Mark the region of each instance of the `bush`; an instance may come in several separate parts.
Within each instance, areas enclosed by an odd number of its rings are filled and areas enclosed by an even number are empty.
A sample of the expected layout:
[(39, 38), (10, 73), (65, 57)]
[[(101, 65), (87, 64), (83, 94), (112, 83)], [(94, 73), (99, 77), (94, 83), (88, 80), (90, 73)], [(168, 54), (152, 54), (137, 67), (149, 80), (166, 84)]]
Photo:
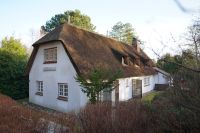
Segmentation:
[(0, 87), (0, 92), (9, 96), (15, 99), (19, 99), (23, 98), (28, 97), (28, 77), (24, 77), (24, 71), (26, 64), (26, 60), (22, 59), (16, 55), (4, 50), (2, 50), (0, 49)]
[[(70, 133), (75, 132), (75, 128), (76, 118), (74, 114), (66, 114), (62, 113), (50, 114), (43, 112), (38, 111), (19, 105), (14, 101), (10, 98), (0, 94), (0, 131), (3, 133), (43, 133), (49, 130), (49, 122), (58, 124), (56, 125), (60, 125), (62, 126), (57, 126), (57, 132), (54, 133), (63, 133), (61, 132)], [(65, 131), (62, 130), (65, 129)]]
[(100, 103), (93, 105), (89, 105), (79, 113), (79, 117), (82, 129), (81, 133), (122, 133), (145, 132), (152, 132), (155, 130), (152, 126), (151, 114), (145, 106), (138, 101), (128, 101), (130, 102), (120, 103), (116, 108), (112, 108), (110, 103)]
[[(200, 77), (200, 73), (186, 70), (182, 68), (182, 70), (173, 75), (173, 86), (172, 86), (166, 91), (155, 97), (152, 103), (148, 108), (154, 112), (152, 116), (154, 120), (155, 126), (160, 132), (180, 132), (178, 133), (187, 132), (199, 132), (200, 130)], [(156, 126), (156, 125), (160, 125), (161, 126)]]

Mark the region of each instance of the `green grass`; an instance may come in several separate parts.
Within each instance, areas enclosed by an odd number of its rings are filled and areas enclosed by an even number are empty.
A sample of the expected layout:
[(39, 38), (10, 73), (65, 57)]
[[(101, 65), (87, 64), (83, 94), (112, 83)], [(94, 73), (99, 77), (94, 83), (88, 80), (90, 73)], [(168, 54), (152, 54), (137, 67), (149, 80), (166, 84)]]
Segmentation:
[(163, 93), (163, 91), (153, 91), (151, 92), (146, 95), (142, 97), (142, 102), (146, 103), (150, 103), (151, 104), (156, 96), (161, 95), (159, 94)]

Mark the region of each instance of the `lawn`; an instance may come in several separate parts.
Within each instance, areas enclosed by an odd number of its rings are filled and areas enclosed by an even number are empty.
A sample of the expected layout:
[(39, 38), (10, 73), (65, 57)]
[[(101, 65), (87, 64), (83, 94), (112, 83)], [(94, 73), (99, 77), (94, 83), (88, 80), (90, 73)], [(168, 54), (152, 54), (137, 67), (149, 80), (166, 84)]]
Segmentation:
[(142, 102), (146, 103), (150, 103), (151, 104), (155, 98), (157, 96), (163, 93), (165, 91), (153, 91), (149, 93), (142, 97)]

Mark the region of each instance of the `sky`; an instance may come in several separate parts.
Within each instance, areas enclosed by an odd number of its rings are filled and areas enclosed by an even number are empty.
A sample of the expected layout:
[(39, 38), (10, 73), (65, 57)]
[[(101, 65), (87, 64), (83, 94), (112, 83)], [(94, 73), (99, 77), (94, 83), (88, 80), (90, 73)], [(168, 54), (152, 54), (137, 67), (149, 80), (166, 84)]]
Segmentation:
[(200, 9), (200, 0), (122, 0), (103, 0), (99, 1), (89, 0), (0, 0), (0, 14), (1, 18), (0, 31), (0, 40), (5, 37), (13, 36), (22, 40), (23, 43), (30, 49), (32, 44), (39, 38), (39, 28), (43, 25), (49, 20), (56, 14), (62, 13), (68, 10), (73, 10), (78, 9), (84, 14), (90, 16), (92, 23), (96, 26), (96, 30), (98, 33), (106, 35), (107, 31), (110, 31), (113, 25), (120, 21), (124, 23), (131, 23), (137, 35), (144, 43), (143, 47), (146, 53), (152, 58), (156, 59), (157, 57), (153, 51), (155, 51), (160, 55), (168, 52), (173, 54), (178, 52), (178, 44), (180, 43), (184, 33), (186, 32), (188, 26), (192, 24), (192, 19), (199, 15)]

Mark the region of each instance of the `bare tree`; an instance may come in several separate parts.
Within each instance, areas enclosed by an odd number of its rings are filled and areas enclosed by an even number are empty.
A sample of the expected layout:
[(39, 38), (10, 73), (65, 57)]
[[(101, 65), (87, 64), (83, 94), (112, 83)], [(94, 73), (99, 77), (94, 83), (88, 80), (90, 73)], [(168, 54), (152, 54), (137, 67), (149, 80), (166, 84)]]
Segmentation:
[(198, 19), (194, 21), (193, 25), (189, 26), (188, 31), (188, 33), (186, 39), (188, 42), (189, 43), (185, 45), (188, 45), (191, 50), (192, 50), (195, 57), (196, 62), (195, 66), (196, 64), (196, 69), (199, 69), (200, 67), (200, 18), (198, 18)]

